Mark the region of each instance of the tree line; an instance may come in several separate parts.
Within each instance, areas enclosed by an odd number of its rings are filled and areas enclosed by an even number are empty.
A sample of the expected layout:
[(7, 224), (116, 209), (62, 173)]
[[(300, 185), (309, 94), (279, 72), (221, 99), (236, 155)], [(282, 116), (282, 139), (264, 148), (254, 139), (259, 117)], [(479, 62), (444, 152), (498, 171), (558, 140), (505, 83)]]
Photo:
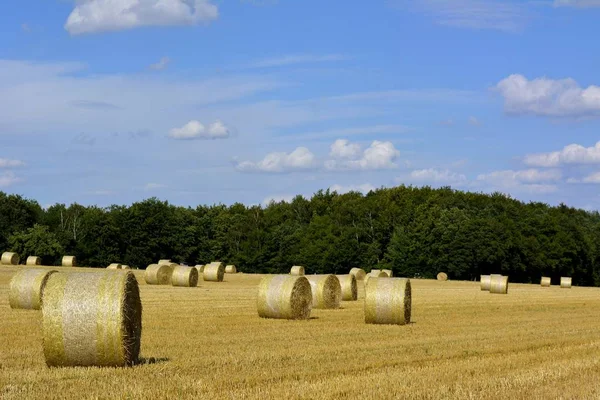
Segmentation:
[(63, 254), (75, 255), (80, 265), (102, 268), (115, 261), (141, 269), (163, 257), (193, 265), (218, 260), (236, 265), (239, 270), (250, 273), (287, 273), (292, 265), (304, 265), (308, 273), (347, 273), (351, 267), (392, 269), (397, 276), (434, 278), (438, 272), (446, 272), (451, 279), (475, 280), (480, 274), (497, 273), (509, 275), (512, 282), (539, 282), (541, 275), (551, 276), (556, 283), (560, 276), (572, 276), (574, 284), (600, 286), (600, 216), (598, 212), (590, 212), (561, 205), (554, 207), (538, 202), (523, 203), (501, 193), (487, 194), (456, 191), (448, 187), (438, 189), (400, 186), (372, 191), (367, 194), (318, 191), (309, 200), (297, 195), (291, 202), (273, 202), (266, 206), (241, 204), (182, 207), (152, 198), (128, 206), (114, 205), (108, 207), (56, 204), (44, 210), (36, 201), (0, 192), (0, 249), (15, 251), (23, 258), (32, 255), (41, 256), (45, 265), (59, 265)]

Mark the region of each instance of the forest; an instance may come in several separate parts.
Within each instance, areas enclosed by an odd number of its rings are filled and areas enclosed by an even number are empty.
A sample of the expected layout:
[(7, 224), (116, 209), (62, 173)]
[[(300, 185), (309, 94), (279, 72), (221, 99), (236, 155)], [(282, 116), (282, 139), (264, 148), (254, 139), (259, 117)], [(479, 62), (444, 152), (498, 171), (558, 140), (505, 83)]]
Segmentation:
[(365, 194), (354, 192), (343, 194), (320, 190), (309, 199), (297, 195), (292, 201), (248, 206), (241, 203), (182, 207), (152, 197), (129, 206), (115, 205), (108, 207), (56, 204), (44, 209), (37, 201), (0, 192), (0, 251), (17, 251), (22, 260), (30, 254), (42, 257), (44, 265), (58, 265), (63, 254), (76, 255), (79, 265), (102, 268), (115, 261), (141, 269), (163, 257), (194, 265), (217, 260), (236, 265), (240, 271), (248, 273), (287, 273), (292, 265), (303, 265), (308, 273), (347, 273), (351, 267), (392, 269), (397, 276), (433, 278), (439, 271), (447, 272), (450, 279), (473, 280), (485, 273), (501, 273), (509, 276), (511, 282), (538, 283), (542, 274), (558, 280), (560, 276), (573, 276), (573, 284), (600, 286), (600, 213), (571, 208), (563, 204), (554, 207), (538, 202), (524, 203), (500, 193), (487, 194), (457, 191), (448, 187), (440, 188), (401, 186), (379, 189)]

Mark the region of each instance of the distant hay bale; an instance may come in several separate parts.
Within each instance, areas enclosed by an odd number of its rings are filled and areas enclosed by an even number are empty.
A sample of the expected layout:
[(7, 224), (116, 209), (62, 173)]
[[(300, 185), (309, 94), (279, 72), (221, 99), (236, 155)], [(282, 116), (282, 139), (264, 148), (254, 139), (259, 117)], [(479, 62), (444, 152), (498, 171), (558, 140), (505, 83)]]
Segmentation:
[(107, 269), (112, 270), (117, 270), (122, 269), (122, 265), (118, 263), (111, 263), (107, 268)]
[(167, 264), (158, 265), (160, 264), (150, 264), (145, 271), (145, 280), (147, 284), (162, 285), (167, 285), (171, 283), (171, 278), (173, 271), (172, 267)]
[(263, 278), (260, 283), (258, 289), (257, 308), (259, 316), (263, 318), (288, 319), (292, 319), (296, 320), (309, 318), (312, 308), (312, 295), (311, 286), (307, 278), (303, 276), (283, 275), (271, 275)]
[(4, 252), (1, 257), (0, 262), (1, 264), (10, 265), (18, 265), (20, 260), (20, 258), (18, 254), (13, 252)]
[(158, 265), (169, 264), (171, 264), (171, 260), (169, 259), (162, 259), (158, 261)]
[(313, 301), (312, 304), (313, 308), (318, 309), (335, 309), (339, 308), (341, 300), (341, 285), (339, 279), (334, 275), (311, 275), (307, 277), (311, 286), (312, 296)]
[(359, 281), (365, 280), (366, 274), (366, 273), (363, 269), (359, 268), (353, 268), (350, 270), (350, 274), (355, 276), (356, 280)]
[(42, 263), (41, 257), (35, 256), (28, 256), (26, 260), (26, 265), (29, 266), (34, 266), (41, 265)]
[(182, 266), (178, 266), (173, 269), (171, 281), (173, 286), (184, 287), (196, 287), (198, 283), (199, 273), (195, 267)]
[(365, 275), (365, 283), (372, 277), (380, 278), (388, 277), (387, 274), (380, 270), (371, 270), (371, 272)]
[(560, 283), (560, 287), (563, 288), (571, 288), (572, 286), (572, 278), (570, 277), (561, 277)]
[(227, 265), (225, 268), (225, 273), (230, 274), (235, 274), (237, 273), (237, 269), (235, 265)]
[(549, 277), (543, 277), (542, 275), (541, 280), (541, 286), (544, 287), (550, 287), (551, 285), (551, 278)]
[(201, 274), (202, 274), (204, 270), (205, 265), (196, 265), (195, 267), (200, 275)]
[(305, 268), (302, 266), (292, 266), (290, 273), (290, 275), (297, 276), (301, 276), (305, 275)]
[(23, 309), (40, 310), (45, 286), (49, 277), (58, 271), (39, 269), (25, 269), (16, 273), (10, 281), (9, 294), (9, 304), (12, 309)]
[(365, 323), (370, 324), (395, 324), (400, 325), (409, 324), (411, 317), (411, 284), (409, 279), (403, 278), (375, 278), (369, 280), (366, 286), (364, 307)]
[(122, 265), (121, 268), (123, 270), (129, 270), (132, 268), (128, 265)]
[(388, 277), (393, 277), (393, 271), (388, 269), (382, 269), (384, 270), (380, 270), (385, 273), (386, 273)]
[(499, 294), (507, 294), (508, 288), (508, 276), (496, 275), (491, 275), (490, 284), (490, 293)]
[(491, 280), (491, 276), (489, 275), (481, 275), (480, 278), (481, 291), (489, 291), (490, 289)]
[(225, 269), (222, 263), (218, 262), (219, 263), (212, 263), (204, 267), (203, 276), (204, 281), (220, 282), (224, 281), (223, 280)]
[(447, 273), (441, 272), (437, 274), (437, 280), (440, 281), (447, 281), (448, 279)]
[(347, 275), (336, 275), (340, 283), (341, 287), (341, 297), (343, 301), (356, 301), (358, 296), (357, 281), (356, 276), (349, 274)]
[(63, 256), (62, 259), (62, 266), (67, 267), (75, 267), (76, 265), (76, 257), (74, 256)]
[(47, 366), (119, 366), (132, 365), (138, 361), (142, 326), (142, 305), (140, 300), (138, 284), (133, 273), (124, 271), (104, 272), (94, 273), (59, 273), (51, 275), (46, 285), (42, 307), (43, 349)]

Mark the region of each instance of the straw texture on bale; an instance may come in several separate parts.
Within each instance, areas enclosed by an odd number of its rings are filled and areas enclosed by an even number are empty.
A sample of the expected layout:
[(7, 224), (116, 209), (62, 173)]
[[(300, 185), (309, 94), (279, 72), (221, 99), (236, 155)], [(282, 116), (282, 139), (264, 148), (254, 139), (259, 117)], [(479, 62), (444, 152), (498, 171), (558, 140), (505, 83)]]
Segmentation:
[(496, 275), (491, 275), (490, 284), (490, 293), (499, 294), (507, 294), (508, 288), (508, 276)]
[(158, 261), (159, 266), (160, 265), (165, 264), (171, 264), (171, 260), (169, 259), (162, 259)]
[(561, 277), (560, 283), (560, 287), (563, 288), (571, 288), (572, 284), (572, 278), (570, 277)]
[(387, 274), (386, 275), (389, 277), (393, 277), (393, 272), (392, 270), (384, 269), (381, 271)]
[(281, 275), (265, 276), (259, 284), (258, 290), (257, 307), (259, 316), (263, 318), (288, 319), (300, 320), (301, 319), (309, 319), (312, 308), (312, 295), (311, 286), (307, 278), (303, 276)]
[(551, 285), (551, 278), (549, 277), (542, 277), (541, 280), (541, 286), (544, 287), (550, 287)]
[(25, 309), (40, 310), (45, 286), (49, 277), (58, 271), (52, 271), (41, 269), (25, 269), (15, 274), (11, 280), (9, 291), (9, 303), (11, 308), (16, 309)]
[(41, 257), (35, 256), (28, 256), (26, 260), (26, 265), (28, 266), (32, 266), (41, 265), (42, 262)]
[(122, 265), (121, 268), (123, 270), (129, 270), (132, 268), (128, 265)]
[(365, 279), (366, 277), (366, 273), (363, 269), (359, 268), (353, 268), (350, 270), (350, 274), (355, 276), (356, 280), (361, 281)]
[(366, 274), (365, 279), (365, 284), (371, 277), (375, 277), (377, 278), (382, 277), (380, 278), (387, 277), (387, 274), (379, 270), (372, 270), (370, 273)]
[(74, 256), (63, 256), (62, 259), (62, 266), (69, 267), (75, 267), (76, 265), (76, 257)]
[(221, 262), (217, 263), (212, 263), (204, 267), (203, 276), (204, 281), (222, 282), (223, 280), (225, 270)]
[(122, 269), (122, 265), (118, 263), (112, 263), (106, 268), (110, 270), (115, 270)]
[(198, 283), (199, 274), (197, 269), (194, 267), (182, 266), (178, 266), (173, 269), (171, 280), (173, 286), (184, 287), (196, 287)]
[(366, 286), (364, 307), (365, 321), (368, 324), (395, 324), (400, 325), (409, 324), (411, 317), (411, 284), (409, 279), (403, 278), (375, 278), (369, 280)]
[(294, 266), (291, 268), (290, 275), (297, 276), (301, 276), (305, 275), (305, 270), (303, 266)]
[(196, 265), (195, 267), (200, 275), (201, 274), (202, 274), (204, 270), (205, 265)]
[(441, 272), (437, 274), (437, 280), (440, 281), (447, 281), (448, 279), (447, 273)]
[(311, 275), (307, 277), (311, 286), (312, 296), (312, 306), (316, 309), (335, 309), (339, 308), (341, 300), (341, 285), (339, 279), (334, 275)]
[(225, 273), (230, 274), (235, 274), (237, 273), (237, 269), (235, 265), (227, 265), (225, 268)]
[(145, 280), (147, 284), (166, 285), (171, 284), (171, 278), (173, 271), (172, 266), (165, 264), (161, 265), (157, 264), (151, 264), (146, 268), (145, 273)]
[(342, 297), (341, 297), (343, 301), (356, 301), (358, 296), (357, 280), (354, 275), (349, 274), (347, 275), (336, 275), (340, 283), (341, 289)]
[(20, 258), (18, 254), (13, 252), (4, 252), (1, 257), (0, 262), (1, 264), (10, 265), (18, 265), (20, 260)]
[(43, 349), (47, 366), (123, 366), (137, 363), (139, 354), (142, 325), (142, 305), (140, 300), (138, 284), (132, 272), (117, 271), (96, 273), (59, 273), (51, 275), (46, 285), (42, 307)]
[(490, 289), (491, 280), (491, 276), (489, 275), (481, 275), (480, 278), (481, 291), (489, 291)]

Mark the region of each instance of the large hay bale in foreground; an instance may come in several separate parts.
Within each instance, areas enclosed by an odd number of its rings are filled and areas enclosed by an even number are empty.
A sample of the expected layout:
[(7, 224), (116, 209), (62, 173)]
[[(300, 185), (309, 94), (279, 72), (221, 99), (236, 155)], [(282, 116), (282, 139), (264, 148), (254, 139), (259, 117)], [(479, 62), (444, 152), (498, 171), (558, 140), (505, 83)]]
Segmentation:
[(218, 262), (219, 263), (212, 263), (204, 267), (203, 276), (204, 281), (220, 282), (224, 281), (223, 280), (225, 269), (222, 263)]
[(225, 273), (230, 274), (235, 274), (237, 273), (237, 269), (235, 265), (227, 265), (225, 268)]
[(281, 275), (265, 276), (259, 284), (258, 290), (257, 307), (259, 316), (264, 318), (287, 319), (309, 319), (312, 307), (312, 295), (311, 286), (307, 278), (303, 276)]
[(42, 260), (41, 257), (35, 256), (28, 256), (26, 260), (26, 265), (29, 266), (37, 266), (42, 264)]
[(290, 275), (297, 276), (304, 276), (305, 274), (305, 268), (302, 266), (292, 266), (290, 273)]
[(118, 263), (111, 263), (107, 268), (107, 269), (112, 270), (117, 270), (122, 269), (122, 265)]
[(74, 256), (63, 256), (62, 259), (62, 266), (67, 267), (75, 267), (76, 265), (76, 257)]
[(169, 264), (169, 265), (171, 264), (171, 260), (169, 259), (162, 259), (158, 261), (158, 265)]
[(355, 276), (356, 280), (358, 281), (365, 280), (366, 276), (366, 272), (363, 269), (359, 268), (353, 268), (350, 270), (350, 274)]
[(49, 277), (58, 271), (39, 269), (25, 269), (16, 273), (10, 281), (9, 294), (9, 303), (11, 308), (16, 309), (25, 309), (40, 310), (41, 308), (44, 290), (46, 284)]
[(507, 294), (508, 288), (508, 276), (496, 275), (491, 275), (490, 284), (490, 293), (499, 294)]
[(124, 271), (94, 273), (59, 273), (51, 275), (46, 285), (42, 307), (43, 348), (47, 366), (122, 366), (134, 364), (138, 361), (142, 326), (142, 305), (140, 300), (138, 284), (133, 273)]
[(347, 275), (336, 275), (340, 283), (341, 289), (341, 299), (344, 301), (356, 301), (358, 296), (357, 280), (354, 275), (349, 274)]
[(167, 285), (171, 283), (171, 278), (173, 270), (171, 266), (166, 264), (158, 265), (160, 264), (150, 264), (145, 271), (145, 280), (147, 284), (163, 285)]
[(543, 277), (542, 275), (541, 279), (541, 283), (540, 283), (542, 287), (550, 287), (551, 285), (551, 278), (549, 277)]
[(560, 283), (560, 287), (563, 288), (571, 288), (572, 286), (572, 278), (570, 277), (561, 277)]
[(393, 277), (393, 271), (388, 269), (384, 269), (380, 271), (384, 272), (388, 277)]
[(447, 281), (448, 279), (447, 273), (441, 272), (437, 274), (437, 280), (440, 281)]
[(364, 308), (365, 322), (369, 324), (395, 324), (400, 325), (409, 324), (411, 317), (411, 284), (409, 279), (403, 278), (370, 278), (366, 286)]
[(18, 254), (13, 252), (4, 252), (1, 257), (0, 259), (0, 263), (2, 264), (9, 265), (18, 265), (20, 260), (20, 258)]
[(196, 287), (198, 283), (199, 275), (198, 270), (194, 267), (182, 266), (178, 266), (173, 269), (171, 280), (173, 286), (186, 287)]
[(335, 309), (339, 308), (341, 300), (341, 285), (339, 279), (334, 275), (311, 275), (307, 277), (311, 286), (312, 296), (313, 301), (312, 304), (313, 308), (318, 309)]

